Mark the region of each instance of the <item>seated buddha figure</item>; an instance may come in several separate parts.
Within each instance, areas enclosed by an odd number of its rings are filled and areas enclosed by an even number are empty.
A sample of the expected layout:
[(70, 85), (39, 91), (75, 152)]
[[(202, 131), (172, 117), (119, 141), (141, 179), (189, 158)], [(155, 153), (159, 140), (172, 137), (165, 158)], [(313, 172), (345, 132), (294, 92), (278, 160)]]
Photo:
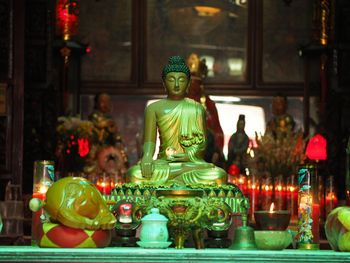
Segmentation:
[(272, 104), (272, 108), (273, 118), (267, 122), (266, 131), (267, 134), (271, 134), (276, 138), (281, 139), (287, 137), (287, 135), (293, 133), (294, 131), (295, 122), (292, 116), (287, 113), (287, 98), (281, 95), (277, 95), (273, 97)]
[[(127, 181), (137, 183), (141, 183), (145, 182), (155, 184), (177, 183), (182, 185), (205, 184), (223, 184), (226, 180), (226, 172), (222, 169), (210, 163), (204, 161), (203, 157), (206, 146), (206, 127), (205, 110), (201, 104), (185, 96), (190, 83), (190, 71), (183, 58), (178, 56), (174, 56), (169, 58), (169, 62), (163, 69), (162, 76), (163, 84), (167, 92), (167, 97), (151, 104), (145, 110), (143, 155), (140, 162), (136, 165), (130, 168), (127, 173)], [(160, 138), (160, 144), (159, 153), (157, 159), (153, 161), (153, 157), (155, 150), (157, 129), (158, 129)]]

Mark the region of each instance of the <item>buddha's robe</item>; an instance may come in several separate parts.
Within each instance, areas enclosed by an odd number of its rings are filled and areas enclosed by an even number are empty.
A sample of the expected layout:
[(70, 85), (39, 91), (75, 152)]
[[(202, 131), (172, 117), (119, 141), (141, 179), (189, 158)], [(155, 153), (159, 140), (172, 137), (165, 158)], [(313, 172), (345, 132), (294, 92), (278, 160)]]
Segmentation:
[[(151, 178), (142, 177), (141, 169), (139, 164), (132, 167), (128, 170), (127, 176), (127, 180), (133, 182), (153, 182), (156, 184), (160, 184), (168, 182), (176, 182), (187, 185), (200, 184), (210, 184), (214, 183), (221, 184), (226, 182), (226, 172), (222, 169), (204, 161), (203, 157), (206, 145), (204, 109), (200, 104), (190, 99), (185, 98), (172, 110), (168, 113), (161, 116), (157, 119), (157, 125), (160, 137), (160, 145), (158, 159), (153, 161), (153, 170)], [(173, 161), (171, 155), (174, 154), (183, 154), (189, 157), (187, 161)]]

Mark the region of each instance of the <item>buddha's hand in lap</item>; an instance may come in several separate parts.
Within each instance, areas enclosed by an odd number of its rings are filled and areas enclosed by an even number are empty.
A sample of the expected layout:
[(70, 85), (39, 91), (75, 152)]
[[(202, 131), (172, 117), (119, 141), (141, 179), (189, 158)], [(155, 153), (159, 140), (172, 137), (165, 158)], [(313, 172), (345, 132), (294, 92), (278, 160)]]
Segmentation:
[(153, 171), (153, 161), (152, 157), (143, 157), (140, 164), (141, 168), (142, 176), (146, 178), (151, 178)]
[(172, 155), (167, 157), (167, 161), (168, 160), (172, 162), (188, 162), (189, 160), (189, 158), (187, 154), (183, 153), (176, 153)]

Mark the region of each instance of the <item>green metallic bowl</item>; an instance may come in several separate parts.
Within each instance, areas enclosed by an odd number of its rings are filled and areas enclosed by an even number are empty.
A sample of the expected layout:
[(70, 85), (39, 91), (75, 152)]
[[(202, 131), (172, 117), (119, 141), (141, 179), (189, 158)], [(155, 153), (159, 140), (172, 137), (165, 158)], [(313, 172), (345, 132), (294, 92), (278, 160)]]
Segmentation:
[(288, 231), (280, 231), (260, 230), (259, 230), (254, 231), (254, 232), (256, 244), (258, 248), (258, 249), (265, 250), (281, 250), (287, 248), (292, 242), (292, 234)]

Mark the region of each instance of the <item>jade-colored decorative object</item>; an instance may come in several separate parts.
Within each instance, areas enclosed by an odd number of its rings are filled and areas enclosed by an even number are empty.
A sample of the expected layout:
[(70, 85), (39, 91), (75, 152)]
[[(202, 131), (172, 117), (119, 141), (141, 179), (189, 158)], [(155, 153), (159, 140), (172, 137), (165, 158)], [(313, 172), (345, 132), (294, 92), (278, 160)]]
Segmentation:
[(141, 219), (142, 225), (140, 235), (140, 240), (137, 244), (145, 248), (166, 248), (172, 243), (167, 241), (169, 236), (167, 226), (168, 219), (164, 216), (160, 214), (158, 208), (152, 208), (151, 213), (145, 216)]
[(43, 207), (48, 216), (43, 224), (38, 224), (39, 231), (41, 234), (36, 237), (38, 245), (42, 247), (59, 247), (63, 248), (80, 247), (105, 247), (110, 243), (111, 237), (111, 230), (115, 227), (116, 219), (109, 210), (102, 196), (95, 186), (85, 179), (78, 177), (65, 177), (52, 184), (46, 194), (46, 201), (41, 201), (35, 198), (30, 201), (30, 208), (34, 213)]
[[(145, 118), (143, 156), (140, 163), (130, 168), (127, 173), (127, 182), (143, 183), (147, 182), (159, 184), (176, 182), (183, 185), (202, 184), (222, 184), (226, 183), (226, 172), (222, 169), (204, 161), (203, 157), (206, 149), (206, 127), (205, 110), (200, 103), (186, 97), (187, 90), (190, 84), (190, 71), (182, 57), (174, 56), (169, 58), (169, 63), (163, 68), (162, 77), (164, 86), (167, 92), (167, 98), (153, 103), (146, 108), (145, 113)], [(161, 143), (157, 160), (153, 160), (156, 142), (156, 133), (158, 129)]]
[(350, 207), (346, 206), (342, 206), (344, 207), (339, 207), (334, 209), (327, 217), (325, 225), (325, 231), (327, 239), (332, 249), (336, 251), (350, 252)]
[(254, 231), (255, 239), (256, 244), (258, 249), (265, 250), (281, 250), (287, 248), (292, 242), (292, 234), (288, 231), (280, 231), (262, 230)]

